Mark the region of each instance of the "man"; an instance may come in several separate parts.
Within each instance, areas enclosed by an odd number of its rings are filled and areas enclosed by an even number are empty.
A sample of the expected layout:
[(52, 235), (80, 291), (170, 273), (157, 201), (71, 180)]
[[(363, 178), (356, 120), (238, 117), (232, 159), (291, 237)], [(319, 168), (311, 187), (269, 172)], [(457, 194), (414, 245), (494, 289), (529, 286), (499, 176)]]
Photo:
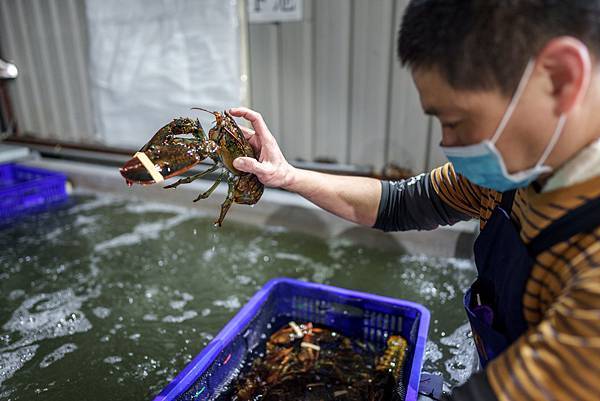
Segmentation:
[(414, 0), (408, 5), (400, 31), (398, 50), (402, 63), (410, 67), (425, 112), (438, 117), (443, 129), (442, 147), (451, 163), (407, 181), (389, 182), (366, 178), (332, 176), (293, 168), (287, 163), (260, 114), (245, 108), (232, 109), (230, 114), (250, 120), (255, 131), (245, 130), (252, 144), (260, 153), (259, 161), (242, 157), (234, 162), (238, 169), (256, 174), (265, 185), (294, 191), (342, 218), (384, 230), (429, 229), (467, 219), (479, 218), (482, 230), (474, 248), (479, 277), (465, 296), (465, 305), (483, 367), (450, 397), (459, 400), (600, 400), (600, 68), (600, 0), (514, 0), (508, 1)]

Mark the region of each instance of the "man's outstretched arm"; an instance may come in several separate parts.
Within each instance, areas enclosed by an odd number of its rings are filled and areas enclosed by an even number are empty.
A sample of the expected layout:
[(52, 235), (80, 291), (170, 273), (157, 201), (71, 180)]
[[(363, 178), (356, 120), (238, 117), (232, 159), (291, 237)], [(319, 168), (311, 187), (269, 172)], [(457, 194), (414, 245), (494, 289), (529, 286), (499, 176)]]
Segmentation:
[(287, 162), (274, 138), (260, 114), (247, 108), (234, 108), (229, 111), (234, 117), (242, 117), (251, 123), (254, 129), (241, 128), (258, 155), (258, 160), (246, 157), (240, 157), (234, 161), (234, 166), (239, 170), (255, 174), (264, 185), (288, 190), (299, 194), (325, 210), (352, 222), (389, 231), (395, 231), (415, 229), (433, 229), (440, 225), (447, 225), (472, 217), (465, 213), (449, 206), (441, 199), (435, 190), (429, 176), (423, 175), (407, 180), (395, 182), (383, 181), (371, 178), (332, 175), (294, 168)]

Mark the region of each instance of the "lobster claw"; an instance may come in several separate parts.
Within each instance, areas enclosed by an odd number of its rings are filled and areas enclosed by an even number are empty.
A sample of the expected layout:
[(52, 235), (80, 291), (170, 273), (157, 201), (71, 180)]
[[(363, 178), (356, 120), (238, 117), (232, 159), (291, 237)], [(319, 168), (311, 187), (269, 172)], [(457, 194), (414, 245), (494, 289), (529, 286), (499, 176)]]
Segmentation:
[[(157, 181), (153, 178), (150, 172), (142, 162), (138, 156), (134, 156), (125, 163), (120, 169), (120, 173), (125, 179), (128, 185), (130, 186), (134, 183), (145, 185), (153, 184)], [(164, 180), (164, 176), (161, 171), (157, 169), (156, 173), (160, 175)]]
[(183, 173), (202, 161), (207, 155), (201, 139), (206, 137), (199, 122), (186, 118), (178, 118), (163, 127), (129, 160), (123, 166), (119, 171), (129, 185), (136, 183), (147, 185), (153, 184)]
[(177, 118), (159, 129), (146, 144), (142, 147), (140, 151), (145, 151), (154, 146), (160, 146), (168, 144), (174, 140), (176, 136), (185, 135), (192, 135), (196, 133), (203, 134), (202, 128), (199, 123), (189, 118)]
[(135, 183), (146, 185), (157, 183), (180, 174), (190, 169), (202, 161), (207, 156), (199, 151), (195, 145), (182, 142), (175, 142), (171, 144), (162, 146), (154, 146), (147, 150), (138, 152), (131, 159), (126, 162), (120, 170), (121, 175), (124, 177), (128, 185)]

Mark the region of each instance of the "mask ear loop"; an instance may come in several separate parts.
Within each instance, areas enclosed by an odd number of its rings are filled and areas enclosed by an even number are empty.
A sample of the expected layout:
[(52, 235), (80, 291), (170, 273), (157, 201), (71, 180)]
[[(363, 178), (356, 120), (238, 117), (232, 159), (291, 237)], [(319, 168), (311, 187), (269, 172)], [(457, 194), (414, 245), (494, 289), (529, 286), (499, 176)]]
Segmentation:
[(536, 167), (542, 166), (554, 148), (564, 128), (567, 118), (567, 116), (564, 112), (560, 117), (555, 130), (551, 139), (551, 140), (545, 149), (541, 157), (536, 165)]
[(525, 69), (521, 79), (513, 96), (509, 105), (496, 130), (493, 136), (490, 140), (494, 145), (504, 130), (510, 119), (520, 99), (533, 72), (535, 65), (534, 59), (530, 59)]
[[(536, 166), (537, 167), (541, 166), (547, 159), (554, 148), (563, 130), (566, 123), (567, 117), (566, 113), (562, 113), (560, 117), (555, 131), (552, 137), (550, 142), (544, 151), (542, 156)], [(585, 89), (581, 95), (582, 98), (586, 96), (590, 88), (590, 84), (591, 78), (588, 76), (591, 74), (586, 74), (586, 78), (584, 82)], [(589, 59), (589, 53), (586, 52), (588, 63), (585, 64), (589, 66), (591, 62)]]

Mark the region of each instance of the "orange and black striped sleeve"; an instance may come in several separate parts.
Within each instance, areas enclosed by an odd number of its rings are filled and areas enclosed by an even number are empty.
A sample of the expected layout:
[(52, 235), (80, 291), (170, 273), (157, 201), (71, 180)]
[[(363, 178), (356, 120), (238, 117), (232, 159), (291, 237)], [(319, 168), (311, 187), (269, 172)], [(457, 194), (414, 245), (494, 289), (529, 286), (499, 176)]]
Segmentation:
[(596, 239), (578, 253), (569, 258), (571, 266), (565, 265), (564, 269), (578, 272), (564, 285), (560, 294), (549, 307), (540, 323), (532, 327), (504, 352), (490, 363), (486, 370), (488, 380), (498, 400), (502, 401), (527, 400), (569, 400), (594, 401), (600, 399), (600, 240), (600, 228), (593, 234)]
[(434, 189), (437, 195), (448, 205), (456, 210), (473, 218), (480, 219), (480, 215), (482, 194), (482, 189), (455, 172), (452, 164), (448, 163), (431, 171), (430, 178)]

